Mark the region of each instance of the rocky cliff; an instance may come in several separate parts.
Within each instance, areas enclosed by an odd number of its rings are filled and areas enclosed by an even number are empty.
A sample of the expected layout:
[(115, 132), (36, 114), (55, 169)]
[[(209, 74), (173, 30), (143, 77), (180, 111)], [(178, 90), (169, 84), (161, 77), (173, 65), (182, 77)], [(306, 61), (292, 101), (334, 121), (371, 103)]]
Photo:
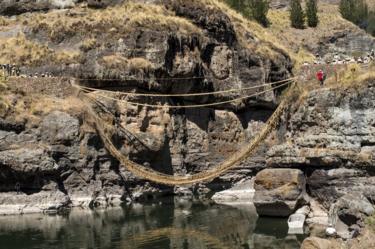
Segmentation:
[(369, 200), (374, 201), (375, 188), (373, 188), (374, 183), (375, 147), (375, 114), (374, 109), (375, 89), (375, 81), (373, 76), (360, 83), (354, 81), (352, 86), (329, 89), (321, 89), (312, 91), (290, 117), (286, 127), (287, 131), (282, 144), (272, 147), (267, 154), (267, 167), (291, 167), (303, 169), (308, 174), (307, 185), (309, 194), (319, 199), (328, 206), (334, 202), (342, 196), (348, 193), (355, 192), (365, 195)]
[[(92, 124), (85, 114), (85, 103), (77, 97), (70, 86), (70, 77), (76, 78), (75, 82), (86, 86), (142, 93), (161, 93), (165, 94), (210, 92), (243, 87), (250, 87), (291, 77), (292, 62), (287, 53), (267, 39), (260, 27), (236, 14), (217, 1), (200, 2), (163, 1), (163, 4), (140, 3), (131, 2), (103, 9), (93, 9), (82, 5), (66, 10), (20, 14), (17, 18), (4, 18), (0, 33), (0, 41), (2, 48), (0, 59), (2, 63), (14, 63), (20, 66), (24, 78), (12, 78), (6, 83), (9, 89), (2, 93), (0, 156), (0, 200), (2, 212), (24, 213), (59, 209), (66, 206), (104, 206), (151, 198), (163, 194), (206, 195), (212, 191), (231, 186), (236, 181), (251, 177), (251, 172), (264, 166), (264, 157), (256, 157), (244, 163), (237, 169), (212, 182), (186, 188), (174, 188), (161, 186), (136, 178), (122, 167), (105, 149)], [(123, 153), (128, 155), (131, 160), (164, 173), (184, 175), (211, 169), (255, 136), (276, 107), (281, 89), (213, 108), (185, 109), (151, 108), (98, 99), (108, 112), (103, 118), (118, 127), (115, 141)], [(165, 105), (205, 104), (253, 94), (268, 89), (263, 87), (242, 93), (220, 94), (207, 97), (171, 97), (167, 98), (131, 97), (127, 101)], [(42, 78), (37, 76), (53, 74), (54, 78)]]

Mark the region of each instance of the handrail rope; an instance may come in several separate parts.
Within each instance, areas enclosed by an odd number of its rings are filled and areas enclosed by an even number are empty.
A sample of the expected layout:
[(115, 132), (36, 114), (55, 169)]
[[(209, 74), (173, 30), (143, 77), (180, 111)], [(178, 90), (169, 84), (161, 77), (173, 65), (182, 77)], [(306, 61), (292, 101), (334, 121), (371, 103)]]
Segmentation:
[(207, 107), (214, 106), (231, 103), (237, 101), (247, 99), (253, 97), (259, 96), (260, 95), (274, 90), (290, 84), (291, 82), (287, 82), (272, 88), (253, 94), (225, 101), (210, 103), (205, 104), (185, 105), (179, 106), (181, 105), (159, 105), (140, 103), (130, 101), (122, 100), (100, 94), (94, 92), (90, 92), (87, 90), (78, 87), (80, 90), (86, 93), (91, 93), (96, 96), (97, 96), (114, 101), (122, 103), (131, 104), (131, 105), (147, 107), (156, 108), (172, 108), (177, 109), (190, 108), (194, 108)]
[(181, 97), (198, 96), (202, 96), (220, 94), (232, 92), (239, 92), (258, 88), (268, 86), (275, 84), (292, 81), (293, 80), (297, 78), (298, 77), (295, 77), (291, 78), (274, 82), (270, 82), (263, 84), (249, 87), (234, 89), (235, 88), (231, 89), (218, 91), (211, 92), (197, 93), (174, 94), (160, 94), (140, 93), (124, 92), (101, 89), (78, 85), (80, 87), (88, 90), (105, 92), (116, 93), (124, 95), (141, 96), (162, 97)]
[[(160, 78), (151, 78), (153, 77), (145, 78), (140, 78), (136, 79), (128, 78), (129, 79), (114, 78), (110, 79), (110, 78), (99, 79), (95, 78), (74, 78), (79, 80), (96, 81), (133, 81), (148, 80), (152, 79), (158, 81), (158, 80), (163, 81), (161, 80), (167, 81), (180, 80), (199, 79), (212, 79), (223, 80), (216, 77), (204, 76), (197, 76), (193, 77), (178, 77)], [(294, 78), (289, 78), (291, 79), (295, 79), (298, 77), (292, 77)], [(278, 83), (276, 82), (271, 82), (274, 83)]]
[[(288, 90), (279, 106), (263, 127), (260, 133), (245, 147), (235, 153), (228, 159), (222, 163), (213, 170), (206, 171), (186, 176), (177, 176), (164, 174), (156, 171), (150, 168), (147, 168), (128, 159), (128, 157), (121, 154), (121, 153), (112, 142), (110, 138), (106, 134), (104, 124), (94, 111), (91, 106), (87, 104), (87, 110), (89, 115), (94, 119), (94, 123), (106, 149), (125, 167), (136, 176), (158, 183), (172, 186), (177, 185), (185, 185), (197, 183), (213, 179), (232, 168), (235, 164), (243, 160), (253, 153), (260, 144), (268, 135), (277, 124), (286, 106), (296, 84), (295, 82)], [(82, 95), (90, 100), (97, 101), (85, 93)], [(78, 95), (82, 92), (79, 90)]]
[[(54, 76), (50, 77), (45, 77), (51, 79), (73, 79), (85, 81), (119, 81), (123, 82), (130, 81), (145, 81), (149, 80), (164, 81), (183, 80), (196, 79), (209, 79), (224, 80), (219, 78), (210, 76), (204, 76), (184, 77), (178, 77), (158, 78), (147, 77), (143, 78), (123, 78), (125, 79), (117, 78), (105, 78), (101, 79), (95, 78), (81, 78), (75, 77), (57, 76)], [(288, 78), (291, 79), (295, 79), (298, 77), (294, 77), (292, 78)], [(276, 82), (269, 82), (272, 83), (278, 83)], [(9, 76), (12, 77), (16, 77), (14, 76)]]

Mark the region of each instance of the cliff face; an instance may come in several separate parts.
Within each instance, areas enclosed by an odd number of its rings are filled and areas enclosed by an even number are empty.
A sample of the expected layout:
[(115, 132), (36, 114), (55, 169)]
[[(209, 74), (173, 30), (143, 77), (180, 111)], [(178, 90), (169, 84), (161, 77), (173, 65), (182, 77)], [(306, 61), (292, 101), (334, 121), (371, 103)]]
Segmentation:
[(356, 86), (356, 82), (352, 82), (355, 86), (329, 89), (321, 89), (312, 91), (290, 117), (287, 123), (284, 143), (272, 147), (267, 154), (267, 167), (296, 167), (305, 171), (308, 175), (307, 186), (310, 195), (319, 199), (328, 207), (340, 197), (348, 193), (364, 194), (369, 200), (374, 201), (375, 188), (373, 187), (375, 180), (374, 176), (375, 154), (375, 114), (374, 109), (375, 89), (375, 81), (373, 77)]
[[(156, 185), (136, 178), (122, 167), (105, 149), (92, 124), (85, 114), (85, 103), (75, 96), (67, 78), (76, 77), (75, 82), (88, 86), (127, 91), (154, 93), (191, 93), (217, 91), (234, 88), (249, 87), (285, 79), (291, 76), (292, 63), (286, 52), (251, 31), (251, 27), (257, 29), (261, 27), (224, 11), (225, 6), (214, 1), (209, 3), (199, 2), (164, 1), (160, 5), (151, 4), (129, 3), (104, 9), (90, 9), (81, 6), (68, 10), (20, 14), (17, 19), (3, 18), (4, 23), (0, 31), (2, 48), (0, 59), (2, 63), (14, 63), (20, 66), (23, 75), (50, 74), (58, 78), (13, 78), (8, 81), (9, 90), (1, 93), (4, 104), (1, 111), (0, 169), (0, 202), (4, 213), (16, 213), (55, 210), (68, 205), (79, 206), (114, 205), (120, 202), (151, 198), (157, 195), (169, 193), (205, 195), (211, 191), (230, 186), (236, 181), (250, 177), (253, 170), (263, 166), (263, 157), (257, 157), (213, 182), (185, 188), (174, 188)], [(116, 144), (132, 160), (161, 172), (184, 175), (210, 169), (239, 149), (241, 145), (254, 137), (277, 105), (279, 91), (270, 91), (255, 98), (244, 99), (233, 103), (209, 108), (187, 109), (150, 108), (114, 102), (99, 97), (101, 104), (110, 114), (101, 112), (103, 119), (117, 125)], [(179, 105), (212, 103), (264, 91), (265, 87), (242, 93), (236, 92), (205, 97), (172, 97), (168, 98), (128, 97), (128, 101), (164, 105)], [(19, 30), (18, 34), (9, 30)]]

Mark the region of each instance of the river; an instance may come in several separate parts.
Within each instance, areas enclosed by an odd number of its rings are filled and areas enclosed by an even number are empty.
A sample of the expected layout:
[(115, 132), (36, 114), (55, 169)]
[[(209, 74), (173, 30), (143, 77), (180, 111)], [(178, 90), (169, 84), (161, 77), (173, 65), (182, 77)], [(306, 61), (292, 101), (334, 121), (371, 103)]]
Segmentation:
[(288, 235), (287, 219), (263, 218), (257, 218), (254, 206), (249, 204), (235, 205), (220, 205), (212, 202), (190, 201), (179, 199), (167, 199), (156, 203), (142, 204), (134, 204), (118, 208), (112, 208), (104, 210), (93, 210), (75, 209), (60, 215), (31, 214), (16, 216), (0, 216), (0, 248), (5, 249), (117, 249), (170, 249), (174, 248), (189, 249), (225, 249), (249, 248), (262, 249), (299, 249), (305, 235)]

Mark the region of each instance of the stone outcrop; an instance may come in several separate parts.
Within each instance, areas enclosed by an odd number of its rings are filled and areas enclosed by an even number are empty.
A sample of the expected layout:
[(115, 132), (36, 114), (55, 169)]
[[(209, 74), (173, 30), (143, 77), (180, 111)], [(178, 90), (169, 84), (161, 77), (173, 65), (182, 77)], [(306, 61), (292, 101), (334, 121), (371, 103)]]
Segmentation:
[(307, 174), (307, 190), (311, 196), (321, 201), (327, 209), (340, 197), (351, 192), (361, 193), (372, 201), (375, 191), (373, 187), (374, 182), (372, 168), (375, 163), (374, 159), (375, 147), (374, 111), (375, 87), (374, 79), (369, 79), (355, 87), (345, 87), (341, 89), (334, 89), (324, 88), (311, 92), (290, 118), (286, 129), (285, 142), (270, 149), (267, 157), (267, 165), (271, 167), (297, 167), (303, 169)]
[(375, 211), (373, 206), (367, 199), (367, 198), (360, 194), (356, 193), (349, 193), (337, 200), (333, 207), (338, 218), (346, 225), (350, 227), (358, 226), (359, 228), (364, 227), (364, 222), (366, 217), (373, 215)]
[(306, 201), (305, 184), (305, 178), (302, 171), (295, 169), (265, 169), (257, 174), (255, 178), (254, 188), (255, 190), (254, 202), (257, 212), (261, 216), (272, 216), (285, 217), (290, 215)]
[(253, 186), (254, 184), (253, 178), (252, 180), (246, 180), (235, 184), (232, 188), (221, 191), (214, 194), (211, 199), (218, 203), (226, 203), (247, 202), (249, 203), (253, 201), (255, 191)]
[(54, 213), (62, 211), (69, 206), (70, 200), (68, 196), (58, 190), (54, 191), (47, 189), (31, 195), (23, 193), (13, 192), (1, 193), (0, 198), (0, 215), (19, 214), (42, 213)]

